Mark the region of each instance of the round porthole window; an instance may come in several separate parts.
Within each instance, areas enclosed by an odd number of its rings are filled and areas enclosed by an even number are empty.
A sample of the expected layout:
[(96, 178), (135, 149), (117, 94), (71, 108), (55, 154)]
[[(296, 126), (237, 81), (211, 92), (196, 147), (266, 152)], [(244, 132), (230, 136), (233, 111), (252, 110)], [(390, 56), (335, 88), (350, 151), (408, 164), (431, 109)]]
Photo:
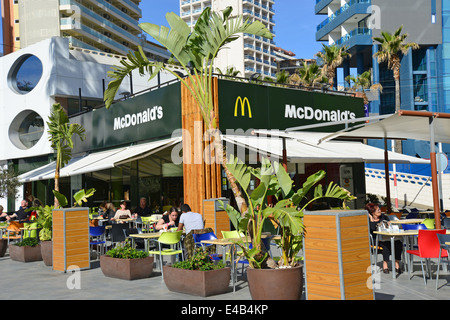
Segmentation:
[(31, 110), (25, 110), (17, 115), (10, 125), (9, 132), (9, 137), (12, 143), (19, 149), (26, 150), (31, 148), (38, 143), (44, 133), (44, 122), (41, 116), (35, 112)]
[(35, 88), (42, 76), (43, 68), (42, 62), (36, 56), (29, 54), (22, 56), (15, 62), (10, 70), (8, 78), (10, 85), (16, 92), (21, 94), (25, 94), (31, 91)]

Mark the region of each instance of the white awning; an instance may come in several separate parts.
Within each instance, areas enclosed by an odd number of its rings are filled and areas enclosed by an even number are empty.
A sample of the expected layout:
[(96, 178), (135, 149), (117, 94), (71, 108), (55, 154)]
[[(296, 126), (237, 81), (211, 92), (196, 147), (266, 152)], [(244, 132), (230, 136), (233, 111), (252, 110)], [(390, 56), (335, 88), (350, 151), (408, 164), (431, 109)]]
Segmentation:
[[(117, 165), (146, 157), (168, 147), (175, 145), (181, 141), (181, 137), (178, 137), (126, 147), (118, 148), (110, 150), (88, 154), (82, 157), (73, 158), (67, 165), (60, 170), (60, 178), (65, 177), (103, 170), (115, 167)], [(53, 179), (56, 166), (55, 161), (42, 167), (19, 176), (19, 182), (25, 182)]]
[[(298, 140), (283, 134), (286, 139), (286, 151), (288, 161), (292, 163), (352, 163), (356, 162), (377, 163), (384, 163), (384, 150), (379, 148), (366, 145), (360, 142), (344, 142), (340, 141), (324, 142), (318, 145), (311, 141), (315, 138), (307, 139), (307, 133), (304, 134), (305, 140)], [(244, 136), (234, 136), (229, 135), (222, 137), (226, 142), (241, 146), (258, 153), (262, 156), (270, 156), (270, 158), (281, 162), (283, 154), (283, 140), (276, 136), (266, 137)], [(420, 163), (429, 164), (428, 160), (413, 157), (388, 151), (389, 162), (394, 163)], [(239, 151), (234, 152), (239, 156)], [(230, 147), (227, 147), (227, 151), (230, 151)]]

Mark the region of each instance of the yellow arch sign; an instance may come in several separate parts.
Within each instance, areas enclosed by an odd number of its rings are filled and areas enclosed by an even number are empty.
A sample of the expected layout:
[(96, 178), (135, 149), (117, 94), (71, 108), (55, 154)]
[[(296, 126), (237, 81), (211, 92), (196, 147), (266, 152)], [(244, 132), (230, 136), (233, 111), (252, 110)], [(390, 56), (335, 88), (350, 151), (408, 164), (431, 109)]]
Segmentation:
[(234, 116), (237, 117), (238, 115), (238, 108), (240, 104), (241, 110), (241, 114), (244, 118), (245, 114), (245, 108), (247, 105), (249, 116), (249, 118), (252, 118), (251, 106), (249, 101), (247, 97), (246, 97), (243, 99), (239, 96), (236, 101), (235, 105), (235, 109)]

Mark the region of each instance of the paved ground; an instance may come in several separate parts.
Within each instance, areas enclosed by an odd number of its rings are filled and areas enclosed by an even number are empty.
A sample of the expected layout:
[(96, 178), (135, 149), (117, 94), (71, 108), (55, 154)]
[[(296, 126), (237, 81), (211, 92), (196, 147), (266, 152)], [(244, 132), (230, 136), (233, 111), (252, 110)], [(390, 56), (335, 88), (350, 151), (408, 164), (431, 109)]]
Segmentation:
[[(251, 299), (247, 283), (244, 277), (240, 277), (237, 283), (236, 292), (232, 292), (231, 287), (229, 293), (206, 298), (171, 292), (166, 288), (158, 269), (155, 270), (151, 278), (141, 280), (129, 281), (108, 278), (103, 275), (97, 263), (93, 263), (91, 269), (82, 271), (78, 273), (65, 273), (53, 271), (51, 267), (46, 267), (42, 261), (26, 263), (16, 262), (6, 256), (0, 259), (0, 300), (116, 300), (156, 300), (179, 301), (187, 300), (196, 301), (204, 300), (215, 301), (224, 300), (231, 301), (250, 301)], [(376, 290), (376, 300), (450, 300), (450, 273), (440, 273), (439, 290), (435, 290), (435, 272), (432, 279), (425, 287), (421, 271), (420, 265), (417, 261), (413, 278), (409, 281), (407, 272), (402, 274), (394, 281), (390, 275), (380, 274), (379, 281), (379, 286)]]

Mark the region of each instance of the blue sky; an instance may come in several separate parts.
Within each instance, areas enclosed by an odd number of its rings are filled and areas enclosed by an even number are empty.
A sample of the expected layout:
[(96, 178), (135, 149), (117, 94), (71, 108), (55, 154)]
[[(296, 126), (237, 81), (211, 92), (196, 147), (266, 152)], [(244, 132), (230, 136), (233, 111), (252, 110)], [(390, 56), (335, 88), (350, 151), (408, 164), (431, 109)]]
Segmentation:
[[(314, 10), (315, 0), (277, 0), (274, 7), (275, 11), (275, 20), (276, 24), (275, 28), (276, 36), (274, 40), (277, 46), (295, 53), (297, 58), (313, 58), (315, 53), (320, 50), (321, 44), (315, 41), (315, 34), (316, 26), (325, 18), (314, 14)], [(179, 15), (179, 0), (166, 0), (162, 1), (150, 0), (143, 0), (140, 5), (143, 13), (143, 17), (140, 22), (149, 22), (161, 25), (166, 24), (165, 13), (172, 11)], [(0, 46), (1, 51), (3, 46)]]

